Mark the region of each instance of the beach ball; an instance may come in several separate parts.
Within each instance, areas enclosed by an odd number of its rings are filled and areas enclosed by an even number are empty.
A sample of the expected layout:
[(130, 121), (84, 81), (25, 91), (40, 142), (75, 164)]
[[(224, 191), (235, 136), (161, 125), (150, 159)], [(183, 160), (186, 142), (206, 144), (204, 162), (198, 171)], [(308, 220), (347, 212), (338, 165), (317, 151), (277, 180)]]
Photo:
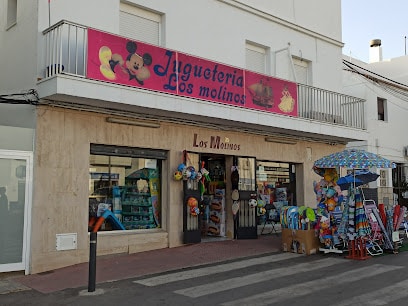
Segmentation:
[(192, 197), (189, 197), (187, 201), (187, 205), (190, 207), (196, 207), (198, 206), (198, 202), (196, 198)]

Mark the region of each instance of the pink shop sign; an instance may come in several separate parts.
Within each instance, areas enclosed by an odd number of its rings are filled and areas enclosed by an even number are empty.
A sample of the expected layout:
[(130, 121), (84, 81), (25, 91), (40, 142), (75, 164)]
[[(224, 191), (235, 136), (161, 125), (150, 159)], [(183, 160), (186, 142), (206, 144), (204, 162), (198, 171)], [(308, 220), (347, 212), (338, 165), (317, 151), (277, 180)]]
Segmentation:
[(171, 50), (159, 47), (92, 29), (88, 29), (88, 45), (87, 78), (151, 90), (181, 96), (252, 109), (292, 116), (297, 116), (297, 88), (296, 83), (260, 74)]

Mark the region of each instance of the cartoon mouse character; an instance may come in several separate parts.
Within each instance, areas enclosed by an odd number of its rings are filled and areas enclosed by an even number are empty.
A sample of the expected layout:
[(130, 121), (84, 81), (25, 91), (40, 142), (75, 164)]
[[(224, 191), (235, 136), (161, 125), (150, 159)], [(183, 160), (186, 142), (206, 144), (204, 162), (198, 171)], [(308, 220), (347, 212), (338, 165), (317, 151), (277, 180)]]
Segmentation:
[(149, 66), (152, 62), (152, 56), (148, 53), (143, 54), (143, 57), (136, 52), (137, 48), (137, 44), (132, 41), (128, 41), (126, 45), (126, 50), (129, 51), (125, 61), (120, 54), (112, 54), (110, 48), (106, 46), (102, 46), (99, 51), (99, 56), (101, 64), (100, 69), (101, 73), (109, 80), (115, 80), (117, 77), (117, 73), (124, 73), (129, 76), (129, 80), (135, 79), (140, 85), (144, 85), (144, 81), (150, 77), (150, 70), (145, 66)]

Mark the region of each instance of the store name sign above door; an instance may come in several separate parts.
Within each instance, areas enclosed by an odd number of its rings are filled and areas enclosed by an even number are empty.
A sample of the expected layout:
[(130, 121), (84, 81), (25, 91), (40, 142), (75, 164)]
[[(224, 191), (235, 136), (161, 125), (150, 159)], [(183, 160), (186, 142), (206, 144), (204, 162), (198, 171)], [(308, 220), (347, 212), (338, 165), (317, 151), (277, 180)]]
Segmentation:
[(224, 150), (239, 151), (240, 149), (240, 144), (232, 143), (230, 143), (230, 139), (226, 137), (222, 140), (220, 136), (212, 136), (211, 135), (209, 139), (200, 138), (198, 134), (194, 134), (193, 147), (200, 148), (207, 148), (220, 150)]

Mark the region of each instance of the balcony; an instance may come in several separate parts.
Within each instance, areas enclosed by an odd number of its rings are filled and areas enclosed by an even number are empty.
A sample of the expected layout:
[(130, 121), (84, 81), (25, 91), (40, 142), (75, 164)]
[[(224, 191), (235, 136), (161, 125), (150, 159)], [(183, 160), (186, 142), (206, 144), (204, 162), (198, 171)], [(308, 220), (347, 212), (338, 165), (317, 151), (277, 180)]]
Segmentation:
[[(43, 32), (45, 48), (44, 57), (42, 60), (42, 67), (45, 67), (39, 73), (39, 79), (43, 81), (50, 79), (56, 76), (69, 76), (73, 78), (87, 79), (87, 69), (88, 57), (87, 53), (88, 45), (88, 27), (65, 21), (61, 21)], [(331, 126), (336, 126), (350, 128), (351, 134), (355, 131), (365, 131), (366, 127), (364, 115), (365, 100), (358, 98), (305, 85), (297, 84), (297, 113), (292, 120), (297, 120), (301, 119), (306, 123), (311, 122), (328, 124)], [(146, 93), (145, 89), (132, 88), (133, 91), (141, 90)], [(278, 114), (272, 114), (273, 116), (286, 117)], [(103, 82), (97, 80), (96, 82), (103, 85)]]
[(297, 84), (299, 112), (299, 117), (318, 121), (331, 123), (337, 125), (344, 125), (346, 126), (365, 130), (366, 128), (364, 117), (364, 113), (365, 100), (363, 99), (329, 91), (301, 84)]

